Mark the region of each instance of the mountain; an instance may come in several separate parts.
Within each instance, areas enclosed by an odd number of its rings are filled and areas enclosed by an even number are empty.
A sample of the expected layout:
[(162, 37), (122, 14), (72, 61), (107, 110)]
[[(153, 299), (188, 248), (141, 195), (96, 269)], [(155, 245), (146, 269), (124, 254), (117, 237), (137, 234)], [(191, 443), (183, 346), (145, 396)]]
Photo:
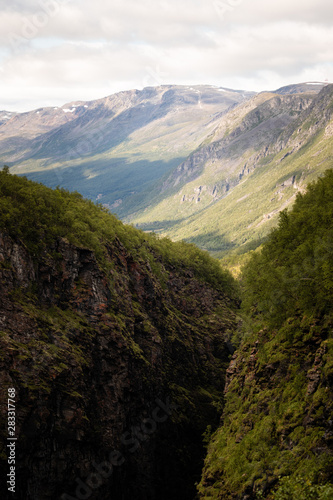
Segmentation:
[(233, 251), (244, 252), (259, 244), (277, 222), (278, 213), (293, 202), (297, 193), (303, 191), (307, 183), (321, 175), (331, 164), (332, 134), (332, 85), (318, 82), (307, 82), (285, 86), (273, 92), (253, 93), (209, 86), (163, 86), (123, 92), (96, 101), (71, 103), (59, 108), (46, 108), (27, 113), (0, 115), (4, 121), (0, 127), (0, 161), (10, 166), (11, 171), (53, 187), (58, 185), (81, 193), (85, 196), (104, 205), (123, 219), (145, 230), (168, 235), (174, 240), (188, 240), (220, 257)]
[[(206, 253), (189, 244), (175, 243), (146, 234), (122, 223), (100, 206), (62, 189), (54, 190), (13, 175), (5, 168), (0, 174), (0, 377), (2, 390), (0, 397), (0, 468), (2, 480), (0, 490), (2, 499), (35, 500), (85, 498), (103, 500), (192, 499), (195, 494), (195, 482), (199, 480), (204, 454), (202, 436), (208, 425), (218, 425), (225, 375), (231, 349), (230, 338), (236, 324), (237, 302), (232, 278)], [(8, 490), (5, 477), (16, 485), (15, 494)], [(10, 472), (7, 456), (14, 461)]]
[(251, 500), (263, 498), (271, 500), (324, 500), (333, 498), (333, 267), (332, 225), (333, 217), (333, 171), (331, 168), (315, 183), (311, 184), (305, 194), (299, 193), (292, 209), (281, 213), (278, 227), (271, 232), (260, 253), (255, 253), (242, 274), (243, 304), (246, 315), (240, 344), (229, 365), (225, 390), (225, 405), (220, 427), (211, 440), (199, 489), (199, 498), (217, 500), (246, 499)]
[(10, 166), (13, 173), (24, 174), (29, 178), (52, 187), (59, 185), (70, 190), (77, 190), (85, 196), (106, 205), (123, 217), (148, 204), (153, 183), (169, 172), (186, 158), (214, 128), (223, 114), (253, 96), (253, 92), (238, 91), (210, 86), (177, 86), (169, 85), (122, 92), (95, 101), (70, 103), (58, 108), (42, 108), (30, 112), (0, 115), (0, 161)]
[[(170, 235), (175, 240), (184, 238), (218, 255), (249, 243), (261, 240), (277, 222), (278, 213), (294, 201), (297, 193), (303, 191), (307, 183), (316, 178), (332, 165), (332, 135), (333, 85), (308, 85), (290, 86), (273, 93), (264, 92), (239, 105), (221, 118), (219, 123), (212, 132), (194, 152), (159, 183), (149, 207), (132, 215), (129, 219), (142, 228)], [(308, 87), (312, 91), (304, 92)]]
[(275, 91), (274, 92), (278, 94), (290, 94), (309, 93), (314, 92), (312, 93), (317, 93), (324, 88), (327, 84), (328, 83), (318, 82), (306, 82), (298, 84), (293, 84), (282, 87)]
[(12, 118), (16, 116), (16, 113), (11, 112), (7, 111), (0, 111), (0, 126), (2, 125)]

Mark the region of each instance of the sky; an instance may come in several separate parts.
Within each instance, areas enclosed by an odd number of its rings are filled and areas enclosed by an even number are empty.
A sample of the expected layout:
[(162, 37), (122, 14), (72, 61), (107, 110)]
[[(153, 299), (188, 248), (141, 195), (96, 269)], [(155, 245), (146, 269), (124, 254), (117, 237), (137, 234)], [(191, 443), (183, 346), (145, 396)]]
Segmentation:
[(276, 89), (284, 85), (309, 81), (333, 81), (333, 0), (158, 0), (10, 0), (0, 0), (0, 110), (25, 111), (45, 106), (58, 106), (76, 100), (93, 100), (124, 90), (169, 84), (187, 85), (208, 84), (231, 88), (258, 91)]

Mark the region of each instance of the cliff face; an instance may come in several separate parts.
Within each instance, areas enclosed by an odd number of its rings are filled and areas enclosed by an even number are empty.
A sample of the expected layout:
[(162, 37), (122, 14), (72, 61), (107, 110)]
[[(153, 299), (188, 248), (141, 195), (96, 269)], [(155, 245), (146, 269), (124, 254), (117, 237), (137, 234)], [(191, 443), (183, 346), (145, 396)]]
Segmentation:
[(259, 165), (261, 160), (271, 153), (270, 149), (284, 129), (294, 122), (296, 118), (309, 107), (316, 96), (312, 94), (298, 95), (276, 95), (269, 93), (264, 93), (258, 95), (248, 102), (244, 103), (221, 118), (221, 122), (208, 139), (209, 143), (199, 148), (174, 170), (164, 182), (163, 189), (177, 186), (182, 187), (189, 182), (198, 179), (200, 184), (200, 175), (209, 173), (213, 174), (210, 180), (214, 182), (218, 179), (224, 186), (228, 186), (226, 190), (220, 189), (218, 198), (222, 197), (230, 189), (238, 184), (244, 175), (248, 175)]
[[(2, 453), (1, 477), (6, 477), (7, 463), (5, 455), (7, 388), (16, 388), (16, 435), (17, 439), (16, 486), (15, 498), (39, 500), (64, 498), (119, 499), (180, 499), (193, 498), (193, 489), (202, 465), (203, 450), (201, 436), (208, 424), (217, 421), (229, 351), (226, 343), (235, 322), (229, 299), (207, 283), (198, 280), (190, 268), (177, 269), (170, 264), (164, 264), (158, 256), (160, 279), (155, 276), (148, 261), (134, 259), (118, 238), (107, 246), (108, 271), (101, 269), (92, 250), (77, 247), (60, 237), (37, 259), (20, 243), (3, 232), (0, 237), (0, 332), (1, 354), (0, 358)], [(8, 494), (6, 485), (1, 485), (2, 499)]]
[(262, 498), (278, 500), (321, 499), (331, 498), (333, 492), (332, 481), (333, 477), (332, 456), (333, 435), (332, 406), (333, 397), (332, 384), (332, 321), (327, 321), (324, 325), (309, 318), (304, 317), (292, 319), (278, 331), (264, 329), (251, 336), (233, 358), (227, 371), (226, 404), (221, 426), (211, 443), (200, 487), (200, 499), (234, 499), (251, 500)]

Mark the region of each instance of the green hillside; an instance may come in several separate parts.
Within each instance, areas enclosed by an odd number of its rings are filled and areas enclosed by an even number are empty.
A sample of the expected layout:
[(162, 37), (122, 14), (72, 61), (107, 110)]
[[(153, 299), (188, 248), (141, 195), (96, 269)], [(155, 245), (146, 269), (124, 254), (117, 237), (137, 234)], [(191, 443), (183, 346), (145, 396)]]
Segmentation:
[(173, 243), (167, 238), (159, 238), (153, 233), (147, 234), (129, 225), (125, 225), (103, 206), (83, 198), (81, 194), (75, 192), (71, 193), (61, 188), (53, 190), (35, 182), (11, 174), (6, 166), (0, 173), (0, 225), (9, 235), (22, 241), (28, 249), (38, 258), (44, 250), (49, 251), (55, 241), (59, 238), (66, 238), (70, 243), (88, 248), (93, 251), (102, 265), (107, 268), (111, 265), (106, 260), (107, 250), (106, 245), (118, 239), (124, 246), (137, 259), (147, 259), (153, 266), (158, 276), (160, 267), (156, 258), (156, 254), (164, 261), (179, 267), (189, 265), (197, 277), (207, 280), (217, 286), (232, 286), (233, 280), (227, 271), (223, 271), (219, 263), (206, 252), (201, 250), (194, 245), (183, 242)]
[(291, 211), (280, 213), (278, 227), (272, 231), (261, 252), (255, 254), (243, 270), (242, 281), (244, 311), (248, 318), (244, 324), (243, 340), (227, 371), (226, 402), (221, 426), (214, 436), (210, 445), (199, 490), (201, 499), (265, 498), (275, 500), (327, 500), (333, 497), (333, 456), (332, 452), (333, 434), (332, 428), (333, 416), (333, 333), (333, 170), (328, 170), (321, 179), (309, 186), (305, 195), (299, 194)]

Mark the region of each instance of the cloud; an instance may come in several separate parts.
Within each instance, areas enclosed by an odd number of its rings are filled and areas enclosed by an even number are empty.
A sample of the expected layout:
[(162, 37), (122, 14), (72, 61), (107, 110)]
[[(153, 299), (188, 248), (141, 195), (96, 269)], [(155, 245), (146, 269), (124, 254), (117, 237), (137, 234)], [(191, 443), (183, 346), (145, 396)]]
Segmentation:
[(0, 8), (0, 110), (17, 105), (18, 110), (34, 105), (38, 107), (47, 103), (61, 104), (61, 100), (90, 99), (121, 90), (165, 83), (208, 83), (252, 90), (273, 89), (281, 85), (304, 80), (328, 79), (333, 82), (333, 70), (331, 60), (331, 49), (333, 41), (332, 4), (326, 0), (305, 0), (296, 3), (285, 0), (270, 3), (259, 0), (143, 0), (139, 2), (132, 0), (93, 0), (15, 0)]
[(106, 40), (127, 40), (131, 37), (156, 43), (173, 43), (190, 33), (194, 36), (200, 34), (204, 27), (213, 30), (227, 29), (228, 23), (240, 24), (254, 26), (287, 21), (326, 25), (331, 25), (332, 5), (330, 0), (302, 0), (302, 2), (290, 2), (290, 0), (279, 0), (279, 2), (265, 2), (261, 0), (181, 0), (155, 0), (142, 0), (138, 2), (134, 0), (112, 0), (107, 2), (101, 0), (33, 0), (15, 0), (5, 7), (0, 7), (0, 31), (4, 39), (14, 29), (19, 35), (27, 24), (40, 24), (39, 36), (50, 36), (69, 39), (81, 39), (102, 38)]
[(282, 21), (289, 21), (298, 23), (302, 22), (326, 25), (331, 25), (333, 9), (330, 0), (304, 0), (300, 1), (280, 0), (277, 2), (265, 2), (262, 0), (241, 0), (239, 7), (235, 8), (232, 13), (233, 21), (237, 23), (241, 23), (249, 25), (261, 25), (270, 23), (274, 23)]

